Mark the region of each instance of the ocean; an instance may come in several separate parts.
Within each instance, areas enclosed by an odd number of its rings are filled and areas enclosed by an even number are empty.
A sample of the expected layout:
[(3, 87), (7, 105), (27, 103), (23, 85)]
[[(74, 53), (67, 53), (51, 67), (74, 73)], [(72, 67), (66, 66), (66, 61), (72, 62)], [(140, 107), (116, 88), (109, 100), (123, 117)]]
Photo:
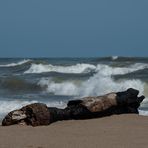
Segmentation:
[(112, 56), (114, 57), (94, 58), (27, 58), (23, 59), (19, 58), (1, 58), (0, 61), (0, 120), (9, 112), (31, 103), (40, 102), (47, 104), (49, 106), (64, 108), (69, 100), (81, 98), (87, 96), (97, 96), (105, 94), (111, 92), (123, 91), (131, 87), (139, 90), (140, 94), (144, 94), (146, 98), (141, 105), (139, 111), (141, 115), (148, 115), (148, 58), (134, 57), (122, 57)]

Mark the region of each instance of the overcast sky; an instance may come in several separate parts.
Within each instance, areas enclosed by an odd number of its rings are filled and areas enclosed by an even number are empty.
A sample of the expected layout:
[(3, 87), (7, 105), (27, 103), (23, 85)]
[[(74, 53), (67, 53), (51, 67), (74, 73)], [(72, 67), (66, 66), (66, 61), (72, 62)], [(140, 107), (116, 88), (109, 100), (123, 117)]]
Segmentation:
[(148, 56), (148, 0), (0, 0), (0, 57), (71, 57), (108, 56), (112, 55), (133, 56)]

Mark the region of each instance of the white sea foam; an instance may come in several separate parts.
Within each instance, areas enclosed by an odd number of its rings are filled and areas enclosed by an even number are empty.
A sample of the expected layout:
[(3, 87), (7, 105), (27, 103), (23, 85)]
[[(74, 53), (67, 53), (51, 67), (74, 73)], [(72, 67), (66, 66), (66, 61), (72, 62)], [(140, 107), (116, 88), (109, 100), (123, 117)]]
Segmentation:
[(7, 101), (1, 100), (0, 103), (0, 114), (5, 114), (13, 110), (19, 109), (19, 108), (29, 104), (31, 103), (35, 103), (38, 101), (18, 101), (20, 100)]
[(77, 95), (77, 94), (79, 90), (79, 86), (77, 86), (74, 82), (70, 81), (66, 81), (61, 83), (57, 83), (53, 81), (51, 80), (53, 79), (47, 78), (43, 78), (39, 81), (38, 85), (40, 85), (42, 87), (46, 87), (46, 91), (48, 91), (50, 93), (54, 93), (56, 95), (66, 95), (68, 96)]
[(148, 111), (144, 110), (140, 110), (139, 108), (139, 115), (146, 116), (148, 116)]
[(39, 73), (48, 72), (52, 72), (67, 73), (86, 73), (96, 69), (96, 66), (89, 64), (78, 64), (70, 66), (55, 66), (50, 64), (46, 65), (40, 64), (32, 64), (30, 68), (26, 71), (23, 73)]
[(137, 63), (129, 66), (127, 67), (112, 67), (108, 65), (103, 64), (99, 64), (96, 66), (91, 64), (87, 64), (81, 63), (83, 64), (78, 64), (70, 66), (55, 66), (50, 64), (46, 65), (42, 64), (32, 64), (30, 68), (26, 71), (23, 73), (36, 73), (51, 72), (68, 73), (87, 73), (93, 71), (98, 72), (98, 71), (103, 75), (121, 75), (126, 74), (140, 70), (147, 68), (148, 68), (148, 64), (141, 63)]
[[(2, 119), (5, 115), (11, 111), (18, 109), (29, 104), (33, 103), (37, 103), (39, 102), (35, 100), (31, 101), (26, 101), (14, 100), (12, 101), (0, 101), (0, 120), (2, 120)], [(66, 102), (60, 101), (52, 101), (50, 102), (42, 102), (45, 103), (48, 107), (52, 107), (65, 108), (66, 106)], [(139, 114), (144, 116), (148, 116), (148, 111), (143, 110), (139, 109)]]
[[(97, 96), (105, 94), (111, 92), (124, 91), (129, 88), (131, 88), (131, 87), (139, 90), (140, 92), (139, 96), (144, 94), (144, 82), (141, 81), (137, 79), (129, 80), (116, 81), (109, 76), (104, 75), (104, 76), (98, 72), (98, 73), (86, 81), (84, 81), (80, 84), (78, 84), (73, 81), (69, 81), (58, 83), (54, 82), (51, 78), (42, 78), (39, 82), (38, 84), (43, 87), (47, 86), (46, 87), (46, 91), (50, 93), (54, 93), (56, 95), (73, 95), (77, 97), (93, 96)], [(140, 110), (139, 109), (139, 114), (144, 116), (148, 116), (148, 111)], [(144, 107), (147, 102), (148, 104), (148, 98), (147, 98), (142, 102), (141, 107)]]
[[(7, 114), (9, 112), (20, 108), (29, 104), (33, 103), (37, 103), (39, 101), (34, 100), (30, 101), (22, 101), (18, 100), (8, 101), (1, 100), (0, 103), (0, 118)], [(66, 103), (62, 101), (53, 101), (51, 102), (44, 102), (42, 103), (46, 103), (47, 106), (52, 107), (50, 106), (54, 107), (57, 107), (62, 108), (66, 107)]]
[(141, 63), (138, 63), (131, 65), (127, 67), (113, 67), (103, 64), (98, 64), (96, 68), (96, 71), (99, 71), (99, 74), (102, 74), (103, 76), (118, 75), (122, 75), (134, 72), (140, 70), (147, 68), (148, 68), (148, 64)]
[(4, 65), (0, 65), (0, 67), (12, 67), (24, 64), (31, 61), (32, 60), (27, 59), (29, 60), (23, 60), (16, 63), (12, 63)]
[(112, 60), (117, 60), (118, 58), (118, 56), (112, 56)]
[[(51, 78), (42, 78), (38, 83), (41, 87), (46, 88), (45, 92), (46, 91), (50, 93), (54, 93), (56, 95), (67, 95), (65, 96), (71, 95), (80, 97), (89, 96), (97, 96), (105, 94), (111, 92), (123, 91), (131, 87), (139, 90), (141, 94), (144, 94), (144, 89), (145, 83), (138, 79), (126, 80), (115, 81), (112, 77), (112, 75), (117, 74), (124, 74), (130, 72), (128, 71), (132, 72), (141, 69), (148, 65), (139, 64), (135, 64), (135, 65), (130, 66), (129, 65), (128, 70), (124, 68), (113, 68), (109, 66), (105, 65), (98, 65), (96, 69), (97, 73), (95, 74), (87, 80), (77, 83), (77, 82), (73, 80), (69, 80), (61, 82), (56, 82)], [(14, 100), (12, 101), (0, 101), (0, 114), (3, 115), (11, 111), (19, 108), (25, 105), (32, 103), (39, 102), (35, 100), (33, 101), (24, 101)], [(63, 108), (67, 105), (62, 101), (58, 102), (57, 101), (49, 102), (42, 102), (45, 103), (49, 106)], [(145, 112), (140, 110), (140, 114), (143, 115), (148, 114)], [(147, 101), (147, 100), (148, 99), (144, 100)]]
[(126, 89), (131, 87), (137, 89), (142, 93), (144, 92), (144, 83), (141, 81), (136, 79), (130, 80), (115, 81), (111, 76), (112, 75), (103, 75), (102, 73), (98, 72), (87, 80), (80, 83), (76, 83), (75, 81), (66, 81), (58, 83), (54, 82), (51, 78), (43, 78), (39, 81), (38, 85), (39, 85), (42, 87), (46, 87), (46, 91), (50, 92), (48, 93), (53, 93), (56, 95), (66, 95), (83, 96), (95, 96), (100, 95), (114, 91), (121, 91), (126, 90)]

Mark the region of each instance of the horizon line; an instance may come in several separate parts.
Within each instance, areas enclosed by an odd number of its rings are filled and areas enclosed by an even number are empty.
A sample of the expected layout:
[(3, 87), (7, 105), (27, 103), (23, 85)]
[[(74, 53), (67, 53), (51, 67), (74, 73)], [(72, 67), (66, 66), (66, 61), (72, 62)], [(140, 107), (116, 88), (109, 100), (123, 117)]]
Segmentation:
[(109, 56), (88, 56), (90, 57), (86, 56), (72, 56), (74, 57), (70, 56), (64, 56), (66, 57), (62, 56), (56, 56), (58, 57), (54, 56), (47, 57), (45, 56), (39, 56), (41, 57), (35, 56), (37, 57), (33, 56), (28, 57), (30, 56), (27, 57), (26, 55), (25, 57), (21, 56), (17, 57), (19, 56), (7, 57), (3, 56), (5, 57), (0, 57), (1, 59), (4, 58), (13, 58), (11, 59), (15, 58), (19, 58), (17, 59), (22, 58), (111, 58), (115, 57), (120, 58), (148, 58), (148, 56), (122, 56), (113, 55)]

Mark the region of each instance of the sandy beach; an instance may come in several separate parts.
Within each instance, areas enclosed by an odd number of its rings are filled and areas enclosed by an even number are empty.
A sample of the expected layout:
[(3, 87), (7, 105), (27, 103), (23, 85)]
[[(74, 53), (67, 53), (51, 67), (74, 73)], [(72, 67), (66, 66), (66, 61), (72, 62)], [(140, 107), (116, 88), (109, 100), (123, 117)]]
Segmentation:
[(36, 127), (16, 125), (7, 127), (0, 127), (0, 148), (50, 148), (48, 147), (55, 148), (98, 148), (109, 148), (107, 147), (114, 148), (148, 148), (148, 117), (141, 116), (137, 115), (115, 115), (109, 117), (87, 120), (78, 120), (62, 121), (54, 123), (48, 126), (44, 126)]

